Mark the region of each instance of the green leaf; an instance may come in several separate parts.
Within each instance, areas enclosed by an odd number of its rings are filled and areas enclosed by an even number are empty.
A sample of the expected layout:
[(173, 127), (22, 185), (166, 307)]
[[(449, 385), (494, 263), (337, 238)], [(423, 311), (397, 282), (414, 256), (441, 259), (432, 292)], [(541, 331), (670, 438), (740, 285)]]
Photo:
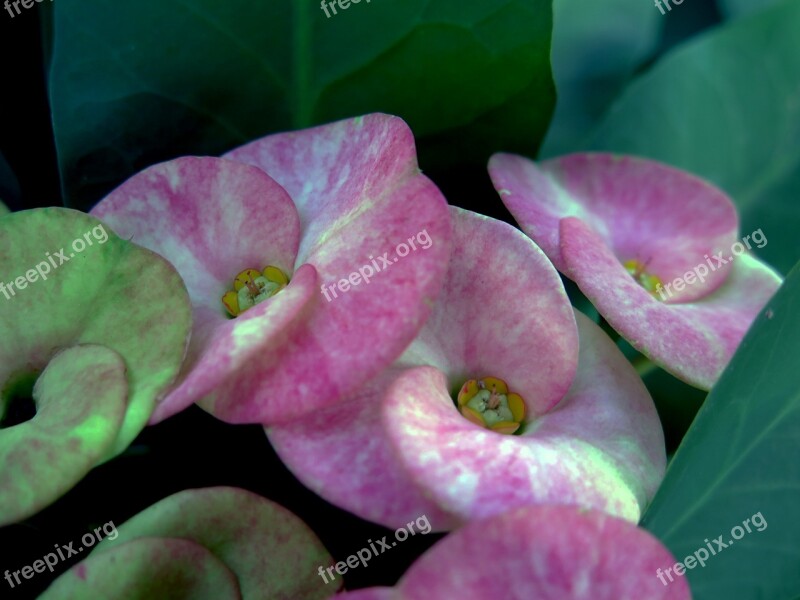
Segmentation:
[[(797, 358), (800, 353), (800, 266), (798, 262), (779, 291), (760, 314), (702, 408), (671, 463), (662, 485), (641, 523), (664, 542), (680, 561), (710, 543), (717, 555), (710, 555), (703, 569), (698, 564), (686, 572), (696, 600), (775, 598), (794, 598), (800, 591), (800, 503), (797, 498), (800, 487), (800, 390), (797, 377)], [(720, 550), (713, 540), (719, 536), (725, 545), (737, 535), (742, 538)], [(752, 517), (760, 512), (766, 525), (754, 524)]]
[(588, 135), (633, 73), (654, 51), (664, 19), (652, 4), (638, 0), (607, 0), (603, 2), (587, 2), (583, 0), (555, 0), (553, 4), (554, 18), (552, 65), (558, 96), (555, 114), (543, 146), (540, 157), (549, 157), (570, 152)]
[(761, 228), (769, 243), (756, 254), (785, 274), (800, 257), (796, 234), (800, 226), (800, 89), (800, 2), (792, 0), (748, 18), (741, 19), (701, 36), (669, 53), (650, 71), (629, 87), (598, 128), (588, 146), (592, 149), (642, 155), (677, 166), (709, 179), (730, 194), (740, 210), (742, 236)]
[(152, 163), (183, 154), (216, 154), (271, 132), (299, 128), (378, 110), (403, 116), (420, 140), (420, 156), (423, 169), (467, 160), (483, 166), (491, 153), (500, 150), (534, 153), (548, 123), (555, 99), (548, 57), (553, 14), (548, 0), (485, 0), (476, 4), (452, 0), (378, 0), (354, 4), (327, 17), (316, 0), (253, 3), (243, 0), (121, 0), (112, 4), (98, 0), (60, 0), (55, 7), (55, 43), (50, 82), (54, 127), (65, 196), (69, 205), (86, 207), (131, 174)]
[(754, 13), (779, 3), (782, 0), (717, 0), (720, 11), (728, 18), (736, 18)]

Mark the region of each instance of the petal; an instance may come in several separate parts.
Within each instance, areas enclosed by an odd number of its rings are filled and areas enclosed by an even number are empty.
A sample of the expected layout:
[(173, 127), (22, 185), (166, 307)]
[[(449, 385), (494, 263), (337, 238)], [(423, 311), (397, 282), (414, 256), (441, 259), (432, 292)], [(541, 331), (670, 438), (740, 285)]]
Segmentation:
[(240, 404), (249, 405), (262, 382), (263, 372), (267, 367), (272, 350), (284, 347), (300, 325), (306, 310), (317, 301), (316, 294), (318, 281), (315, 269), (310, 265), (303, 265), (295, 273), (288, 286), (271, 298), (251, 308), (234, 320), (223, 316), (215, 309), (199, 306), (195, 307), (193, 337), (179, 382), (153, 412), (151, 423), (157, 423), (188, 407), (195, 401), (203, 408), (213, 414), (224, 412), (213, 393), (218, 388), (228, 391), (236, 390), (238, 394), (224, 393), (219, 396), (222, 400), (235, 404), (229, 410), (235, 411)]
[[(559, 270), (571, 277), (559, 244), (559, 221), (566, 217), (577, 217), (592, 226), (620, 263), (633, 258), (647, 264), (646, 271), (666, 282), (682, 275), (697, 264), (698, 258), (728, 249), (737, 237), (738, 219), (734, 205), (723, 192), (705, 181), (688, 173), (651, 160), (608, 154), (581, 153), (561, 157), (538, 164), (519, 156), (498, 153), (490, 159), (489, 172), (504, 203), (525, 232), (540, 245)], [(704, 296), (721, 285), (728, 273), (727, 267), (710, 274), (705, 282), (687, 288), (673, 298), (671, 302), (685, 302)]]
[(697, 302), (682, 304), (666, 304), (653, 297), (631, 278), (599, 236), (585, 222), (569, 217), (561, 222), (562, 255), (572, 276), (583, 292), (612, 326), (639, 351), (677, 377), (699, 388), (709, 390), (718, 379), (749, 326), (780, 284), (780, 278), (770, 269), (748, 255), (737, 256), (731, 263), (732, 272), (721, 288)]
[[(289, 194), (297, 207), (304, 225), (303, 237), (296, 263), (313, 262), (312, 256), (326, 253), (321, 246), (328, 242), (347, 249), (331, 235), (332, 230), (353, 230), (354, 224), (350, 220), (361, 212), (392, 204), (391, 196), (404, 183), (417, 180), (423, 193), (435, 197), (440, 196), (429, 180), (419, 174), (413, 136), (409, 128), (400, 118), (382, 114), (372, 114), (293, 132), (270, 135), (228, 152), (225, 158), (256, 166), (276, 180)], [(367, 251), (355, 255), (361, 260), (379, 248), (361, 243)], [(382, 239), (367, 228), (359, 232), (370, 241)], [(399, 217), (404, 210), (402, 206), (390, 210), (394, 217)]]
[(268, 265), (274, 265), (289, 273), (293, 272), (300, 236), (300, 224), (296, 209), (286, 191), (262, 171), (233, 161), (210, 157), (183, 157), (150, 167), (130, 178), (92, 209), (91, 214), (108, 223), (122, 237), (129, 238), (163, 256), (174, 265), (185, 282), (194, 306), (207, 307), (225, 315), (220, 298), (232, 286), (234, 277), (246, 267), (261, 270)]
[(67, 492), (97, 464), (115, 441), (127, 407), (128, 388), (125, 363), (117, 353), (105, 347), (94, 345), (83, 345), (65, 349), (53, 358), (36, 382), (33, 394), (38, 412), (31, 420), (0, 431), (0, 526), (19, 521), (37, 512)]
[(566, 506), (534, 506), (523, 508), (486, 521), (472, 523), (445, 538), (434, 546), (412, 565), (396, 586), (403, 600), (427, 600), (433, 598), (469, 598), (473, 600), (583, 600), (589, 598), (597, 600), (691, 600), (689, 587), (684, 577), (678, 577), (668, 585), (662, 584), (657, 575), (677, 562), (670, 553), (654, 536), (632, 524), (595, 511), (588, 511)]
[(227, 567), (210, 552), (201, 546), (186, 539), (142, 538), (103, 552), (95, 552), (87, 559), (76, 565), (53, 582), (38, 599), (43, 600), (83, 600), (89, 598), (101, 598), (105, 600), (151, 600), (155, 598), (190, 598), (194, 600), (241, 600), (237, 578)]
[(118, 528), (118, 537), (104, 539), (97, 547), (97, 551), (103, 552), (135, 539), (154, 537), (182, 538), (194, 541), (207, 548), (236, 574), (244, 598), (274, 597), (307, 600), (327, 598), (331, 590), (321, 585), (317, 573), (318, 566), (331, 564), (333, 560), (313, 532), (296, 516), (284, 508), (262, 497), (241, 489), (226, 487), (216, 487), (183, 491), (164, 499), (135, 516)]
[[(401, 119), (384, 115), (371, 115), (312, 129), (267, 137), (227, 155), (232, 158), (257, 164), (288, 190), (297, 204), (305, 227), (297, 261), (314, 265), (326, 290), (321, 290), (318, 302), (283, 347), (275, 347), (259, 372), (236, 380), (235, 386), (218, 389), (211, 400), (215, 416), (230, 422), (284, 423), (341, 400), (390, 364), (412, 340), (424, 322), (439, 290), (450, 251), (450, 226), (446, 201), (431, 181), (421, 175), (415, 158), (413, 135)], [(345, 293), (334, 286), (352, 277), (356, 283)]]
[[(234, 320), (229, 317), (221, 301), (223, 294), (232, 287), (235, 276), (247, 267), (259, 270), (273, 264), (289, 274), (293, 272), (300, 235), (300, 221), (295, 207), (285, 190), (259, 169), (232, 161), (216, 158), (184, 157), (153, 166), (131, 178), (96, 206), (91, 212), (119, 229), (120, 235), (129, 236), (168, 259), (177, 269), (187, 284), (194, 310), (194, 331), (180, 383), (163, 401), (152, 416), (151, 423), (156, 423), (184, 409), (252, 365), (253, 359), (284, 343), (287, 331), (311, 298), (316, 281), (310, 269), (288, 288)], [(238, 403), (249, 398), (240, 396)]]
[(511, 391), (520, 394), (533, 414), (543, 414), (563, 397), (570, 385), (577, 366), (578, 340), (574, 316), (559, 276), (543, 252), (522, 233), (505, 223), (451, 206), (454, 246), (442, 293), (429, 320), (412, 346), (399, 362), (414, 365), (427, 364), (437, 367), (447, 376), (449, 386), (458, 389), (466, 380), (495, 375), (507, 382)]
[[(99, 344), (115, 351), (125, 360), (129, 391), (128, 406), (121, 429), (106, 458), (122, 452), (145, 426), (157, 401), (176, 377), (185, 354), (191, 323), (190, 302), (183, 283), (174, 268), (160, 256), (118, 237), (105, 225), (85, 214), (70, 209), (49, 208), (17, 212), (0, 219), (0, 282), (19, 282), (29, 275), (36, 275), (29, 289), (18, 289), (8, 298), (0, 298), (0, 330), (4, 340), (14, 340), (12, 345), (0, 340), (0, 386), (17, 373), (39, 374), (58, 350), (80, 344)], [(44, 273), (44, 280), (34, 268)]]
[(393, 528), (400, 527), (422, 514), (427, 515), (434, 530), (449, 530), (459, 523), (432, 502), (424, 497), (408, 477), (384, 434), (381, 419), (380, 403), (385, 390), (397, 375), (396, 369), (389, 369), (374, 380), (367, 384), (350, 400), (322, 410), (287, 424), (270, 427), (265, 429), (270, 441), (280, 458), (305, 486), (329, 502), (362, 518)]
[(612, 341), (589, 318), (577, 313), (581, 344), (579, 370), (568, 394), (556, 408), (529, 424), (521, 436), (501, 435), (470, 424), (455, 409), (440, 374), (427, 366), (408, 372), (394, 384), (384, 406), (386, 429), (414, 482), (441, 505), (466, 520), (493, 516), (517, 507), (532, 504), (574, 504), (603, 511), (636, 522), (661, 481), (665, 467), (664, 438), (654, 404), (639, 377)]

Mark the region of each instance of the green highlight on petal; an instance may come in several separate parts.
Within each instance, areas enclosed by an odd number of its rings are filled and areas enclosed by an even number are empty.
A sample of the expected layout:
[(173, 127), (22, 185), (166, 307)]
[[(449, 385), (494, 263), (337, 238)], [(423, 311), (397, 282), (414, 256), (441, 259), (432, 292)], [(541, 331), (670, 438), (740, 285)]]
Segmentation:
[(0, 526), (15, 522), (34, 514), (66, 492), (98, 463), (115, 441), (126, 411), (129, 391), (124, 359), (112, 349), (97, 345), (80, 345), (62, 351), (52, 359), (33, 387), (32, 396), (36, 406), (35, 416), (25, 422), (0, 430)]

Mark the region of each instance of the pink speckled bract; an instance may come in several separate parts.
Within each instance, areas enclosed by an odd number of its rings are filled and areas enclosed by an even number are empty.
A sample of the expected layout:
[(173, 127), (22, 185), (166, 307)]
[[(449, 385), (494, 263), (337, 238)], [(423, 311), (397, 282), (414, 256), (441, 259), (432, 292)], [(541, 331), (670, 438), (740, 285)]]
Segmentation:
[[(417, 168), (413, 136), (403, 120), (379, 113), (302, 131), (268, 136), (219, 158), (184, 157), (149, 168), (122, 185), (91, 211), (172, 262), (187, 282), (194, 309), (194, 332), (180, 381), (158, 407), (151, 422), (158, 422), (195, 402), (222, 420), (234, 423), (284, 423), (336, 403), (390, 364), (402, 352), (423, 324), (439, 289), (450, 251), (450, 230), (446, 202), (437, 188)], [(234, 319), (228, 317), (220, 300), (239, 272), (247, 268), (261, 270), (268, 265), (278, 266), (291, 278), (288, 287)], [(392, 258), (398, 245), (425, 231), (432, 241), (430, 247), (412, 252), (365, 282), (326, 300), (320, 287), (338, 283), (386, 252)]]
[(652, 535), (632, 524), (600, 512), (564, 506), (536, 506), (522, 508), (488, 520), (472, 523), (441, 540), (414, 563), (398, 582), (392, 595), (386, 588), (370, 588), (337, 596), (343, 600), (448, 600), (456, 598), (480, 600), (691, 600), (687, 579), (680, 577), (664, 586), (656, 574), (670, 567), (676, 562), (669, 551)]
[[(665, 462), (663, 433), (652, 401), (638, 376), (610, 339), (586, 317), (573, 312), (556, 270), (531, 240), (508, 224), (452, 207), (454, 249), (441, 296), (420, 334), (395, 364), (344, 403), (317, 413), (309, 419), (267, 428), (268, 436), (284, 462), (309, 488), (342, 508), (387, 526), (400, 527), (425, 513), (436, 531), (450, 529), (465, 521), (488, 517), (528, 504), (578, 504), (637, 521), (663, 477)], [(467, 379), (498, 376), (525, 399), (529, 415), (523, 435), (508, 436), (490, 431), (468, 421), (458, 411), (451, 396)]]
[[(146, 593), (160, 592), (160, 598), (176, 583), (204, 588), (207, 595), (177, 595), (168, 597), (237, 598), (269, 598), (277, 600), (321, 600), (336, 591), (337, 585), (324, 586), (317, 574), (318, 566), (331, 564), (332, 558), (312, 531), (290, 511), (260, 496), (238, 488), (217, 487), (182, 491), (160, 501), (132, 518), (110, 533), (103, 528), (106, 538), (96, 546), (88, 558), (55, 581), (43, 597), (52, 600), (63, 598), (153, 598)], [(178, 540), (190, 546), (175, 545)]]
[[(560, 271), (574, 280), (607, 321), (640, 352), (677, 377), (701, 389), (710, 389), (720, 376), (753, 319), (779, 286), (781, 277), (747, 253), (719, 266), (713, 257), (721, 252), (728, 259), (738, 235), (738, 216), (730, 199), (720, 190), (693, 175), (648, 159), (584, 152), (537, 163), (520, 156), (496, 153), (489, 162), (489, 173), (502, 200), (522, 228), (542, 248)], [(655, 297), (634, 280), (622, 264), (634, 259), (665, 285), (703, 265), (707, 272), (703, 282), (692, 273), (693, 282)]]

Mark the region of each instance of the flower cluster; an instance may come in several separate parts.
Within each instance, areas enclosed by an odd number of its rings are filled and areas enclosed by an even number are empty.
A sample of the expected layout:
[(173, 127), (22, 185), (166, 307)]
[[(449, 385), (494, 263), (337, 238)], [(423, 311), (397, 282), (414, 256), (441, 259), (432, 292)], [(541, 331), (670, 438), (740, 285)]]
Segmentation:
[[(459, 530), (416, 562), (395, 588), (352, 592), (353, 598), (508, 598), (496, 583), (567, 598), (583, 597), (580, 586), (602, 586), (612, 598), (689, 598), (685, 581), (664, 590), (650, 573), (675, 561), (666, 549), (635, 526), (662, 480), (666, 462), (663, 431), (653, 401), (634, 367), (599, 325), (570, 305), (560, 273), (574, 281), (611, 327), (655, 363), (694, 386), (708, 390), (717, 380), (751, 322), (781, 282), (773, 271), (748, 254), (663, 301), (654, 290), (738, 238), (738, 216), (724, 193), (687, 173), (648, 160), (600, 154), (572, 155), (538, 164), (519, 156), (495, 154), (488, 168), (499, 194), (522, 228), (452, 206), (418, 167), (412, 133), (400, 118), (373, 114), (312, 129), (268, 136), (219, 157), (183, 157), (149, 167), (109, 194), (87, 215), (68, 209), (38, 209), (0, 216), (0, 277), (30, 265), (44, 247), (56, 247), (101, 223), (109, 230), (108, 243), (72, 261), (21, 304), (0, 302), (0, 418), (0, 525), (21, 520), (56, 500), (96, 465), (122, 452), (146, 424), (156, 424), (195, 403), (224, 422), (260, 424), (286, 466), (313, 492), (360, 517), (394, 528), (426, 514), (435, 531)], [(316, 583), (315, 566), (331, 562), (321, 545), (296, 518), (237, 489), (180, 493), (142, 513), (54, 584), (43, 597), (118, 597), (134, 587), (146, 596), (148, 581), (136, 578), (148, 564), (180, 594), (207, 588), (217, 597), (264, 597), (319, 598), (332, 592)], [(422, 252), (409, 252), (372, 280), (329, 302), (317, 292), (328, 282), (343, 280), (370, 258), (420, 233), (435, 241)], [(263, 558), (273, 553), (288, 559), (280, 572), (263, 571)], [(130, 565), (125, 578), (110, 577), (108, 566), (117, 560)], [(18, 415), (25, 402), (36, 405), (33, 419)], [(622, 546), (628, 558), (597, 559)]]

